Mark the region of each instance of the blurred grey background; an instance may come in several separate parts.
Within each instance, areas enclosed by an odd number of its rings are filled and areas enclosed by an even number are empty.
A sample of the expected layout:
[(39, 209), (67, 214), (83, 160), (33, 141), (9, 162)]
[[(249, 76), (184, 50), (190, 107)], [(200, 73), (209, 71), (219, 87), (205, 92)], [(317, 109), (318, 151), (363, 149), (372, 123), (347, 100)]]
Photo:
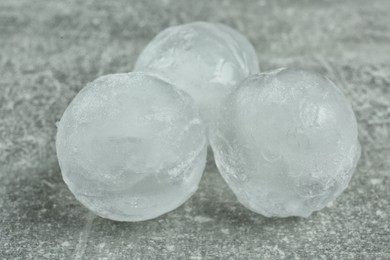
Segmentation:
[[(126, 1), (68, 0), (64, 1), (24, 0), (0, 0), (0, 259), (390, 259), (390, 0), (370, 1), (303, 1), (228, 0), (216, 1)], [(197, 20), (220, 22), (235, 28), (248, 37), (256, 49), (263, 71), (287, 66), (313, 70), (326, 75), (337, 82), (352, 103), (358, 120), (362, 149), (362, 157), (349, 187), (333, 204), (308, 218), (269, 219), (253, 213), (242, 207), (219, 175), (210, 152), (207, 166), (198, 192), (180, 208), (155, 220), (136, 223), (119, 223), (96, 217), (79, 204), (68, 190), (62, 179), (57, 161), (54, 143), (56, 130), (55, 125), (70, 101), (86, 83), (104, 74), (131, 71), (137, 56), (152, 37), (166, 27)]]

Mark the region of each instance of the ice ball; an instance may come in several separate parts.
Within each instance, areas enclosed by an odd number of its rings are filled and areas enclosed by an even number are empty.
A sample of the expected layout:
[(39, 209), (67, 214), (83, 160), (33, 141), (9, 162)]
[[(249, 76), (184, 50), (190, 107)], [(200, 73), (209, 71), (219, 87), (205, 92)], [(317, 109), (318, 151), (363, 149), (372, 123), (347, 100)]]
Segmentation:
[(304, 71), (287, 69), (281, 69), (249, 77), (224, 103), (220, 118), (211, 133), (210, 141), (220, 173), (243, 205), (256, 212), (268, 217), (308, 216), (313, 212), (321, 209), (334, 199), (347, 187), (359, 159), (361, 150), (358, 138), (357, 122), (350, 104), (343, 94), (332, 81), (324, 77)]
[(143, 71), (147, 70), (165, 79), (190, 94), (194, 99), (199, 107), (202, 118), (209, 124), (214, 122), (220, 102), (237, 87), (239, 83), (243, 80), (250, 74), (259, 73), (259, 68), (256, 53), (253, 47), (246, 37), (237, 31), (227, 26), (221, 24), (202, 22), (194, 22), (168, 28), (159, 33), (146, 47), (140, 55), (135, 65), (135, 71)]
[(189, 95), (157, 77), (143, 73), (131, 73), (127, 74), (114, 74), (101, 77), (86, 86), (73, 100), (64, 113), (58, 125), (56, 144), (58, 158), (64, 180), (77, 199), (85, 206), (102, 217), (120, 221), (140, 221), (155, 218), (176, 208), (185, 202), (196, 190), (205, 166), (207, 147), (204, 127), (192, 99)]

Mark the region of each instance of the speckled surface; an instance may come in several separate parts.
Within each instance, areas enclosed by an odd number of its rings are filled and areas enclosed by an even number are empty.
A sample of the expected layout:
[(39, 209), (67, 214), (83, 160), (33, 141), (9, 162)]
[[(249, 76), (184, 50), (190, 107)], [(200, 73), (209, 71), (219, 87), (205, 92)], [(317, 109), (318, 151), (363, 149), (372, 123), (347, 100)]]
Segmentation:
[[(390, 2), (386, 0), (376, 1), (237, 1), (233, 0), (207, 1), (85, 1), (1, 0), (0, 6), (0, 259), (259, 259), (390, 259), (390, 22)], [(271, 219), (250, 212), (239, 204), (218, 173), (211, 154), (198, 192), (180, 208), (155, 220), (137, 223), (119, 223), (96, 217), (80, 205), (71, 194), (62, 180), (55, 154), (54, 138), (56, 130), (54, 124), (61, 116), (68, 103), (85, 84), (103, 74), (131, 71), (137, 56), (148, 41), (157, 33), (168, 26), (196, 20), (222, 22), (237, 29), (249, 37), (256, 49), (263, 70), (287, 66), (313, 70), (326, 75), (338, 83), (352, 103), (358, 120), (362, 157), (348, 189), (330, 206), (306, 219), (295, 218)]]

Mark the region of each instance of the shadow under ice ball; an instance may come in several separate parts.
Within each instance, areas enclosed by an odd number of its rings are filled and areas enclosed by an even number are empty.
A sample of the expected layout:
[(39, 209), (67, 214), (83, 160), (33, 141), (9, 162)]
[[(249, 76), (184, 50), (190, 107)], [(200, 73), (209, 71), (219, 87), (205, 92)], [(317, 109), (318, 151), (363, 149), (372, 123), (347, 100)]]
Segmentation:
[(295, 216), (308, 217), (312, 212), (322, 208), (340, 194), (347, 186), (360, 156), (360, 147), (356, 121), (352, 108), (340, 90), (328, 79), (308, 72), (285, 69), (278, 70), (249, 77), (237, 91), (233, 92), (223, 106), (221, 116), (211, 134), (210, 140), (220, 172), (241, 203), (250, 209), (263, 215), (280, 217)]
[(203, 126), (191, 97), (156, 77), (140, 73), (106, 75), (87, 85), (74, 99), (66, 110), (58, 125), (56, 145), (58, 157), (64, 180), (77, 199), (88, 208), (102, 217), (122, 221), (138, 221), (154, 218), (176, 208), (186, 201), (196, 190), (205, 166), (207, 148)]
[(135, 66), (135, 70), (142, 71), (147, 70), (171, 82), (178, 87), (190, 94), (198, 104), (202, 116), (207, 122), (212, 123), (215, 119), (220, 102), (237, 87), (239, 83), (251, 74), (258, 73), (259, 70), (256, 53), (250, 42), (241, 34), (237, 31), (224, 25), (204, 22), (196, 22), (168, 28), (158, 34), (147, 46), (140, 55)]

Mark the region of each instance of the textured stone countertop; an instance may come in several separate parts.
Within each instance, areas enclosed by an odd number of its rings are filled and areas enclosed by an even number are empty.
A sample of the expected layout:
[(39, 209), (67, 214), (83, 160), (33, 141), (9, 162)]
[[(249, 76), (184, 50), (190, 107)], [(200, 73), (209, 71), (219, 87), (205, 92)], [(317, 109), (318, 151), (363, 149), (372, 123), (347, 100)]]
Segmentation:
[[(211, 1), (125, 1), (88, 1), (0, 0), (0, 259), (281, 259), (390, 259), (390, 1), (303, 1), (237, 1), (233, 0)], [(85, 84), (103, 74), (131, 71), (137, 56), (145, 45), (156, 33), (169, 26), (197, 20), (221, 22), (239, 30), (250, 39), (257, 51), (262, 71), (287, 66), (313, 70), (328, 76), (338, 83), (352, 103), (358, 120), (362, 154), (357, 170), (347, 190), (331, 205), (307, 219), (295, 218), (280, 219), (266, 218), (251, 212), (240, 205), (220, 176), (210, 153), (207, 166), (198, 192), (180, 208), (154, 220), (136, 223), (119, 223), (96, 217), (78, 203), (63, 182), (57, 161), (54, 143), (55, 124), (70, 101)]]

